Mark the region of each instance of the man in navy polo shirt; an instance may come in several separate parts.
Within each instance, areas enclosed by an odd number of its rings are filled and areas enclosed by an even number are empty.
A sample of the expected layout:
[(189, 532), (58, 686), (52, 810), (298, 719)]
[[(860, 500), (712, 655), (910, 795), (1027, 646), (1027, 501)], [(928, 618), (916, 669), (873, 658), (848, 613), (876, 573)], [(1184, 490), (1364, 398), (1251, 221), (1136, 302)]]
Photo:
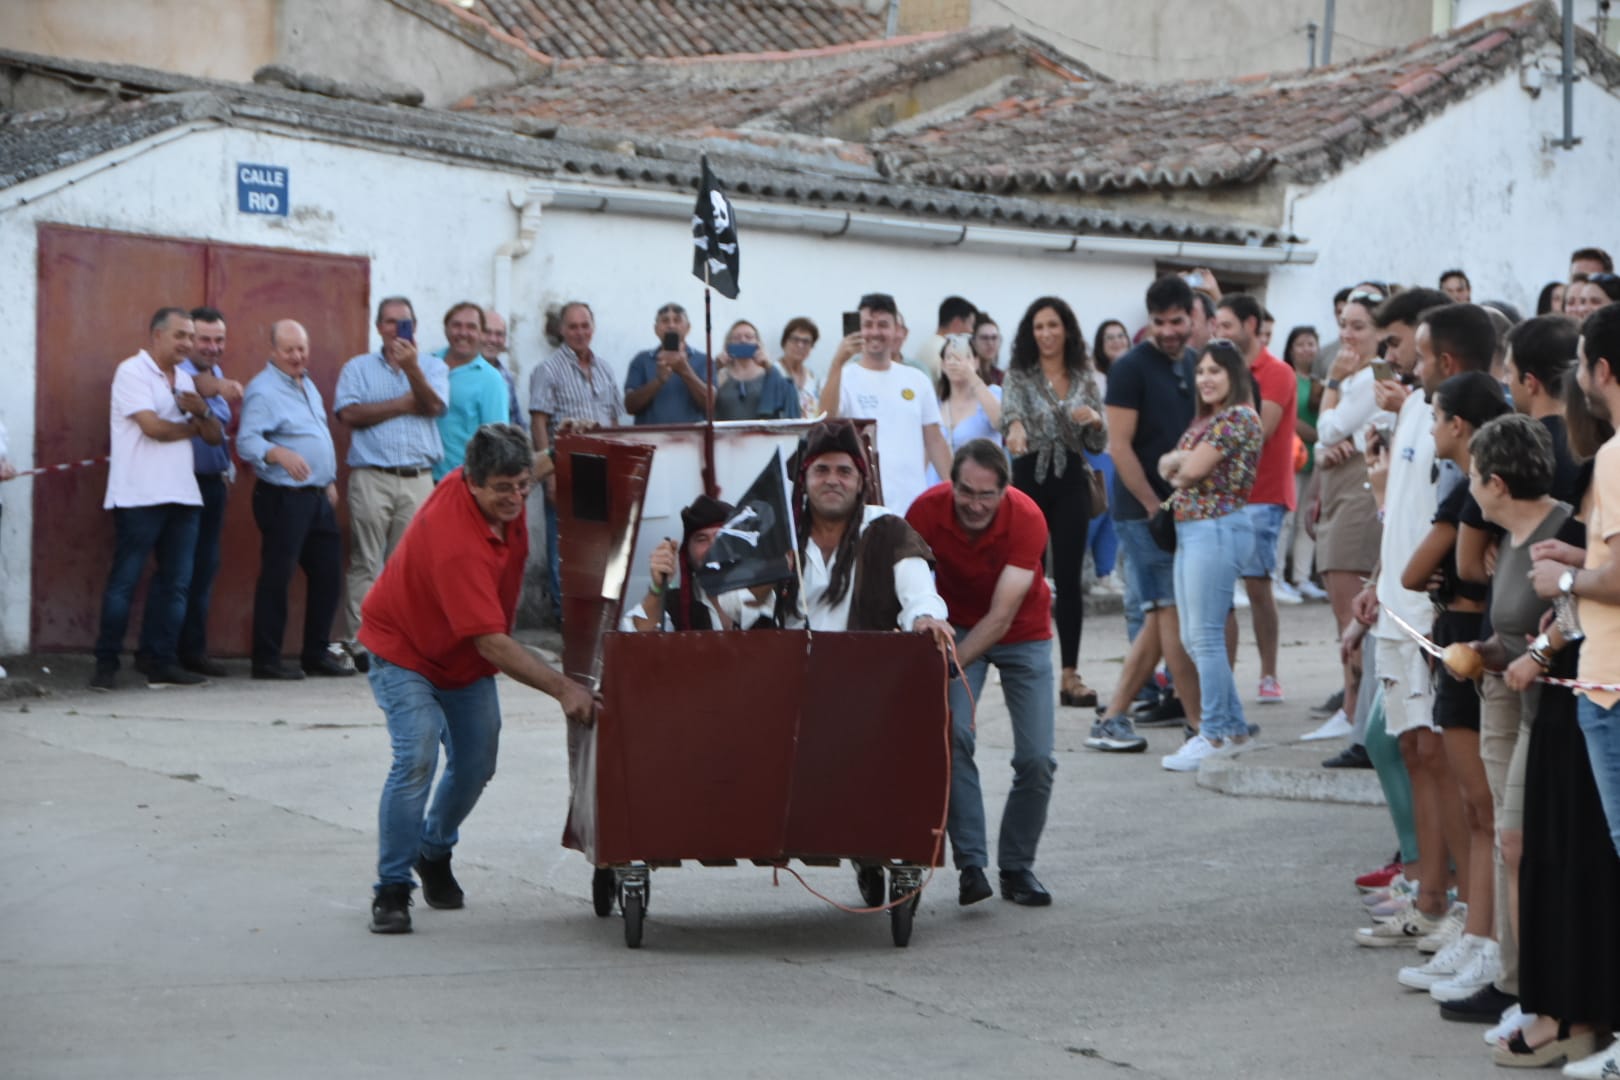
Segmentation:
[(1163, 656), (1167, 662), (1190, 725), (1199, 724), (1197, 671), (1180, 640), (1174, 590), (1174, 555), (1157, 547), (1147, 523), (1171, 490), (1158, 474), (1158, 460), (1174, 447), (1194, 417), (1194, 353), (1187, 347), (1195, 299), (1190, 285), (1178, 275), (1165, 275), (1150, 285), (1145, 299), (1152, 326), (1149, 336), (1113, 363), (1109, 373), (1106, 400), (1109, 447), (1116, 471), (1110, 503), (1130, 580), (1144, 610), (1144, 626), (1132, 646), (1105, 716), (1094, 725), (1085, 745), (1104, 752), (1142, 752), (1147, 741), (1136, 734), (1127, 713), (1133, 698)]
[[(1054, 775), (1054, 690), (1050, 596), (1041, 566), (1049, 537), (1044, 515), (1031, 498), (1009, 485), (1010, 468), (1004, 451), (988, 439), (974, 439), (955, 452), (950, 481), (928, 489), (912, 503), (906, 519), (931, 547), (936, 561), (936, 584), (955, 634), (957, 657), (976, 701), (983, 689), (989, 664), (997, 666), (1014, 736), (1013, 779), (1002, 818), (998, 847), (1001, 895), (1023, 906), (1049, 906), (1052, 898), (1032, 872), (1036, 849), (1045, 824)], [(984, 870), (988, 860), (985, 819), (974, 749), (973, 705), (959, 680), (949, 689), (953, 732), (952, 781), (948, 828), (960, 877), (959, 903), (968, 906), (992, 895)]]
[[(624, 409), (633, 416), (637, 425), (691, 423), (702, 422), (707, 418), (709, 395), (707, 383), (709, 358), (700, 350), (690, 349), (684, 341), (691, 328), (686, 310), (678, 304), (670, 301), (658, 310), (654, 329), (661, 346), (638, 353), (630, 363), (624, 389)], [(674, 350), (662, 348), (664, 337), (674, 334), (680, 343)]]

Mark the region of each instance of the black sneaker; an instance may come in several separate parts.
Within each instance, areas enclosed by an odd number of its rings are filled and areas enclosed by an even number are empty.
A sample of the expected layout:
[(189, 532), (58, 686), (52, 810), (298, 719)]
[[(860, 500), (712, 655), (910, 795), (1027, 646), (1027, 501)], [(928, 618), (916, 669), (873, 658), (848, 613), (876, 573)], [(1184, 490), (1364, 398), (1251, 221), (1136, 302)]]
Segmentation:
[(148, 687), (154, 689), (175, 686), (199, 686), (208, 684), (208, 679), (201, 675), (187, 671), (175, 664), (155, 663), (146, 669)]
[(1310, 709), (1313, 715), (1325, 717), (1333, 715), (1343, 707), (1344, 697), (1344, 692), (1342, 688), (1332, 693), (1327, 700), (1320, 705)]
[(399, 884), (382, 885), (376, 889), (372, 906), (372, 918), (369, 928), (372, 933), (385, 934), (398, 934), (409, 933), (412, 929), (409, 909), (412, 904), (411, 886)]
[(1337, 754), (1321, 762), (1323, 768), (1370, 769), (1374, 767), (1364, 746), (1360, 744), (1353, 744), (1346, 747)]
[(430, 860), (420, 854), (413, 868), (421, 881), (424, 899), (430, 907), (437, 909), (461, 909), (464, 905), (464, 893), (451, 871), (451, 856), (447, 854), (442, 860)]
[(286, 667), (279, 663), (266, 663), (262, 664), (254, 663), (251, 672), (251, 678), (256, 680), (287, 681), (295, 681), (305, 679), (303, 671)]
[(1185, 708), (1179, 698), (1172, 694), (1166, 694), (1161, 698), (1159, 703), (1151, 713), (1137, 719), (1136, 723), (1144, 727), (1172, 727), (1183, 723), (1186, 718)]
[(229, 676), (229, 671), (222, 663), (205, 655), (183, 656), (179, 659), (179, 665), (187, 671), (210, 678), (220, 678)]
[(1506, 1010), (1518, 1002), (1517, 997), (1500, 991), (1494, 984), (1488, 984), (1472, 995), (1459, 1001), (1448, 1002), (1440, 1004), (1440, 1013), (1443, 1018), (1451, 1021), (1495, 1024)]
[(88, 684), (89, 689), (102, 692), (110, 692), (116, 689), (117, 681), (117, 666), (98, 664)]
[(357, 673), (352, 664), (346, 664), (328, 653), (311, 662), (307, 662), (302, 665), (304, 675), (323, 677), (351, 677)]

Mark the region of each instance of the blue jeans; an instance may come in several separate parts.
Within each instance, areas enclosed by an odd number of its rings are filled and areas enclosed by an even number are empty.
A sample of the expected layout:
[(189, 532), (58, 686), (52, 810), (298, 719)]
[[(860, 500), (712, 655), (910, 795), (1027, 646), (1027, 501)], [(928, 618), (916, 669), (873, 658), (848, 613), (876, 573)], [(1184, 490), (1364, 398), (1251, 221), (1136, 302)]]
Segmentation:
[(1175, 605), (1174, 556), (1160, 548), (1153, 538), (1145, 519), (1115, 521), (1124, 559), (1128, 598), (1132, 591), (1144, 613)]
[(192, 570), (178, 648), (180, 656), (191, 658), (204, 657), (207, 652), (207, 628), (212, 586), (220, 564), (222, 531), (224, 523), (228, 488), (224, 476), (198, 474), (196, 479), (203, 498), (203, 506), (199, 517)]
[[(997, 666), (1014, 736), (1013, 781), (1004, 809), (998, 843), (998, 865), (1002, 871), (1027, 870), (1034, 864), (1038, 843), (1045, 824), (1056, 765), (1054, 752), (1055, 688), (1050, 639), (994, 646), (964, 670), (975, 703), (980, 699), (990, 663)], [(956, 868), (988, 866), (987, 837), (979, 775), (975, 760), (974, 709), (959, 679), (950, 684), (953, 749), (948, 829)], [(968, 631), (958, 626), (955, 633), (960, 641)]]
[(1277, 540), (1287, 513), (1286, 507), (1280, 504), (1260, 503), (1250, 503), (1238, 512), (1248, 517), (1253, 535), (1249, 554), (1241, 568), (1240, 576), (1255, 579), (1271, 577), (1276, 567)]
[[(501, 720), (494, 678), (486, 677), (458, 690), (441, 689), (417, 672), (392, 664), (374, 653), (368, 678), (376, 701), (385, 715), (394, 758), (383, 788), (379, 812), (378, 885), (413, 884), (412, 868), (419, 854), (435, 861), (447, 857), (457, 842), (459, 825), (467, 818), (495, 771)], [(445, 766), (429, 808), (428, 797), (441, 741), (445, 748)]]
[(1586, 741), (1590, 763), (1616, 852), (1620, 855), (1620, 703), (1606, 710), (1582, 695), (1578, 700), (1578, 721)]
[(172, 504), (114, 509), (115, 537), (114, 557), (103, 594), (99, 632), (94, 651), (98, 669), (117, 669), (132, 606), (132, 598), (149, 556), (155, 555), (157, 565), (148, 589), (137, 654), (161, 666), (175, 664), (194, 556), (199, 514), (198, 506)]
[(1247, 735), (1247, 725), (1226, 650), (1225, 628), (1239, 571), (1249, 557), (1253, 543), (1253, 526), (1247, 515), (1240, 511), (1215, 518), (1178, 522), (1174, 573), (1182, 643), (1195, 663), (1199, 675), (1202, 723), (1201, 732), (1211, 740)]
[[(1094, 568), (1098, 577), (1105, 577), (1113, 572), (1119, 548), (1119, 541), (1110, 510), (1090, 520), (1086, 545), (1093, 557)], [(1085, 452), (1086, 461), (1104, 476), (1109, 492), (1113, 491), (1115, 470), (1110, 455)]]

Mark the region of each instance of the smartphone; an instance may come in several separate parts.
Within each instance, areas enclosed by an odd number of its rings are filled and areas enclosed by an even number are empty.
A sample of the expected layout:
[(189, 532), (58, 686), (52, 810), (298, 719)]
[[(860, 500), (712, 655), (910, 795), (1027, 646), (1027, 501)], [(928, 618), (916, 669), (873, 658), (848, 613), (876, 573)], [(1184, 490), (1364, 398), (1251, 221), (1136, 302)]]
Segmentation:
[(1193, 271), (1183, 275), (1184, 279), (1191, 288), (1198, 289), (1205, 287), (1206, 283), (1204, 276), (1201, 272)]
[(414, 320), (409, 318), (398, 320), (396, 326), (397, 338), (414, 344)]
[(847, 311), (843, 313), (843, 332), (845, 337), (861, 332), (861, 317), (858, 311), (853, 312)]
[(1373, 361), (1371, 366), (1376, 380), (1381, 381), (1396, 381), (1398, 377), (1391, 364), (1387, 360), (1380, 359)]
[(946, 335), (942, 356), (946, 355), (955, 354), (965, 361), (972, 362), (974, 358), (971, 335), (963, 333)]
[(678, 333), (674, 331), (667, 331), (662, 337), (661, 345), (663, 351), (679, 351), (681, 343), (680, 337)]

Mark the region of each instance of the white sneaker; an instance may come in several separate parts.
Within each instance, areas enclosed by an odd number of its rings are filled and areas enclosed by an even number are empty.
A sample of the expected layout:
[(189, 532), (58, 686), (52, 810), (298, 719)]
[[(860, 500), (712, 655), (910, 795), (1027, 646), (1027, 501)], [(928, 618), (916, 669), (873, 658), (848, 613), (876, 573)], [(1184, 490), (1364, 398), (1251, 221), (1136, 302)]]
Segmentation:
[(1565, 1065), (1561, 1075), (1578, 1080), (1615, 1080), (1620, 1077), (1620, 1041), (1616, 1041), (1606, 1048), (1578, 1062), (1573, 1062)]
[(1360, 899), (1364, 906), (1370, 908), (1378, 907), (1402, 896), (1415, 896), (1418, 891), (1418, 881), (1408, 880), (1403, 873), (1398, 873), (1386, 888), (1362, 894)]
[(1315, 741), (1339, 738), (1349, 735), (1353, 731), (1353, 726), (1344, 710), (1341, 708), (1319, 727), (1301, 736), (1299, 741)]
[(1415, 990), (1427, 990), (1436, 983), (1459, 973), (1467, 964), (1483, 939), (1472, 935), (1459, 935), (1422, 965), (1401, 967), (1396, 980), (1403, 986)]
[(1277, 604), (1287, 606), (1296, 606), (1303, 603), (1303, 597), (1300, 592), (1283, 580), (1273, 580), (1273, 593)]
[(1180, 772), (1196, 771), (1201, 761), (1213, 758), (1233, 756), (1250, 746), (1247, 739), (1241, 744), (1227, 738), (1218, 748), (1200, 733), (1185, 741), (1177, 751), (1162, 758), (1161, 765), (1166, 770)]
[(1501, 975), (1500, 949), (1496, 942), (1486, 939), (1483, 945), (1477, 948), (1467, 965), (1452, 978), (1437, 982), (1429, 988), (1430, 996), (1443, 1005), (1464, 1000), (1493, 982)]
[(1250, 603), (1245, 585), (1240, 581), (1234, 591), (1234, 607), (1240, 609), (1249, 609)]
[(1463, 930), (1467, 915), (1467, 904), (1458, 902), (1453, 904), (1442, 921), (1440, 929), (1418, 942), (1417, 949), (1421, 954), (1435, 954), (1450, 944), (1464, 936)]
[(0, 679), (5, 679), (8, 677), (7, 672), (3, 665), (0, 665)]
[(1438, 929), (1443, 917), (1431, 917), (1413, 907), (1396, 916), (1368, 927), (1356, 930), (1353, 938), (1357, 944), (1366, 947), (1385, 947), (1414, 945), (1418, 939)]
[(1297, 591), (1303, 598), (1313, 601), (1327, 601), (1329, 597), (1328, 593), (1313, 582), (1307, 579), (1297, 585)]
[(1535, 1018), (1535, 1014), (1524, 1014), (1519, 1004), (1515, 1003), (1507, 1008), (1496, 1025), (1488, 1029), (1484, 1034), (1484, 1040), (1488, 1046), (1494, 1047), (1499, 1040), (1511, 1039), (1512, 1035), (1529, 1025)]

